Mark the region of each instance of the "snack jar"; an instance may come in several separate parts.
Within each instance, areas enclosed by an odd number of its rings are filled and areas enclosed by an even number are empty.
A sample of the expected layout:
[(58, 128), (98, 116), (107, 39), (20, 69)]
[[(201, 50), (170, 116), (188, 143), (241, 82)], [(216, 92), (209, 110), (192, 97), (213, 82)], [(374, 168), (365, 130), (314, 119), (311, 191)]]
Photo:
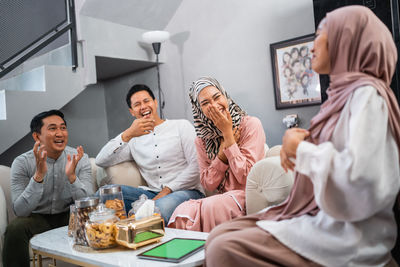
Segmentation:
[(105, 204), (106, 208), (113, 209), (115, 210), (115, 214), (118, 218), (122, 220), (127, 218), (125, 209), (123, 196), (121, 186), (117, 185), (105, 185), (100, 188), (100, 198), (101, 202)]
[(106, 208), (104, 204), (100, 203), (95, 210), (89, 214), (89, 220), (86, 222), (85, 227), (86, 238), (90, 247), (94, 249), (104, 249), (116, 246), (117, 245), (115, 236), (116, 232), (115, 223), (120, 219), (115, 215), (116, 211), (115, 210)]
[(75, 221), (76, 213), (76, 209), (75, 204), (71, 204), (70, 207), (70, 214), (68, 228), (68, 235), (69, 237), (73, 237), (73, 234), (76, 228), (75, 226), (76, 220)]
[(97, 197), (84, 197), (86, 198), (82, 198), (75, 201), (76, 210), (75, 223), (74, 240), (74, 244), (88, 246), (88, 244), (85, 235), (85, 225), (86, 223), (89, 219), (89, 213), (95, 210), (97, 206), (99, 203), (99, 198)]

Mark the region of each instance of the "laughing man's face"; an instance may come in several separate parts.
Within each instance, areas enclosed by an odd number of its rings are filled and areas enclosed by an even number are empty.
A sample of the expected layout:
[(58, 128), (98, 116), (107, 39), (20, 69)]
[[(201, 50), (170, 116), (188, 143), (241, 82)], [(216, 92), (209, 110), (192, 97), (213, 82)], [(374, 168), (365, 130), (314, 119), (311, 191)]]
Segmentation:
[(133, 116), (139, 119), (141, 118), (145, 118), (154, 119), (158, 118), (157, 107), (157, 100), (153, 99), (147, 91), (141, 91), (134, 93), (131, 97), (131, 106), (130, 111)]

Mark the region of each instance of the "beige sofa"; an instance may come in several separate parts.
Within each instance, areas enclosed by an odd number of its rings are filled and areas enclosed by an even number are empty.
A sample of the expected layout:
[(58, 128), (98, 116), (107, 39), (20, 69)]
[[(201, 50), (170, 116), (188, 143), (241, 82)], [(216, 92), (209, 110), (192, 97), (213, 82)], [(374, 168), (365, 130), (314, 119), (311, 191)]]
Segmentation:
[[(279, 156), (280, 146), (275, 146), (270, 149), (266, 146), (265, 158), (254, 165), (248, 176), (246, 188), (246, 205), (248, 214), (254, 213), (270, 205), (279, 203), (284, 200), (290, 191), (293, 181), (293, 176), (291, 172), (285, 173), (280, 165), (280, 160)], [(94, 158), (91, 158), (93, 186), (95, 192), (101, 186), (105, 184), (121, 184), (133, 186), (145, 185), (146, 184), (139, 172), (136, 163), (132, 161), (121, 163), (105, 169), (96, 166)], [(0, 165), (0, 258), (2, 248), (4, 231), (7, 225), (15, 216), (11, 206), (10, 187), (10, 168), (5, 166)]]
[[(265, 149), (265, 158), (255, 164), (248, 175), (246, 187), (246, 206), (247, 214), (251, 214), (257, 212), (266, 207), (277, 204), (285, 200), (291, 189), (294, 179), (292, 172), (285, 173), (283, 169), (280, 165), (280, 159), (279, 154), (281, 146), (274, 146), (270, 150), (266, 144)], [(92, 174), (98, 187), (107, 184), (120, 184), (133, 186), (146, 185), (136, 165), (134, 161), (124, 162), (108, 168), (104, 169), (95, 165), (92, 158)], [(213, 193), (207, 192), (207, 196)]]

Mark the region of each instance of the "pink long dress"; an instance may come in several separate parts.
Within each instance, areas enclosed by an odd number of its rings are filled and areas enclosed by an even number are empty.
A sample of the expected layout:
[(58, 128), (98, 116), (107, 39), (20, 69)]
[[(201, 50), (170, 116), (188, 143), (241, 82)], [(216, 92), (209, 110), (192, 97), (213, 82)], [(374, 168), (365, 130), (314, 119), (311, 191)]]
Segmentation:
[[(195, 142), (197, 150), (200, 173), (201, 185), (208, 191), (215, 191), (220, 184), (223, 183), (222, 193), (201, 199), (187, 201), (179, 205), (174, 211), (168, 224), (168, 227), (197, 231), (209, 232), (216, 226), (221, 223), (246, 214), (245, 205), (245, 188), (247, 176), (251, 168), (256, 162), (264, 157), (264, 145), (266, 141), (265, 134), (261, 123), (259, 119), (255, 117), (245, 116), (240, 124), (241, 132), (239, 142), (225, 149), (224, 152), (228, 160), (228, 164), (223, 163), (217, 156), (214, 160), (210, 160), (207, 156), (202, 139), (196, 138)], [(228, 169), (228, 175), (224, 183), (225, 173)]]

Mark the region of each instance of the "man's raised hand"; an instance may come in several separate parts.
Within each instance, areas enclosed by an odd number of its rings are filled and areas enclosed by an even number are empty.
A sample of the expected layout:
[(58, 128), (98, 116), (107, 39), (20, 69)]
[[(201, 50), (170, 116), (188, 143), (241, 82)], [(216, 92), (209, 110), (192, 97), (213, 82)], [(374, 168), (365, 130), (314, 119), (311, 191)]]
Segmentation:
[(137, 137), (148, 134), (152, 131), (154, 130), (155, 125), (155, 121), (154, 119), (146, 118), (142, 118), (138, 119), (135, 119), (129, 128), (123, 132), (122, 137), (123, 142), (127, 142), (131, 139), (135, 137)]
[(33, 148), (33, 152), (35, 157), (36, 163), (36, 171), (34, 175), (34, 180), (40, 184), (43, 180), (47, 172), (47, 162), (46, 164), (47, 156), (47, 152), (44, 145), (40, 145), (40, 141), (36, 141)]
[(71, 158), (71, 155), (67, 155), (67, 162), (65, 168), (65, 172), (71, 184), (75, 182), (76, 178), (75, 170), (78, 163), (83, 156), (84, 155), (84, 151), (82, 146), (78, 146), (77, 149), (77, 154), (73, 154)]

